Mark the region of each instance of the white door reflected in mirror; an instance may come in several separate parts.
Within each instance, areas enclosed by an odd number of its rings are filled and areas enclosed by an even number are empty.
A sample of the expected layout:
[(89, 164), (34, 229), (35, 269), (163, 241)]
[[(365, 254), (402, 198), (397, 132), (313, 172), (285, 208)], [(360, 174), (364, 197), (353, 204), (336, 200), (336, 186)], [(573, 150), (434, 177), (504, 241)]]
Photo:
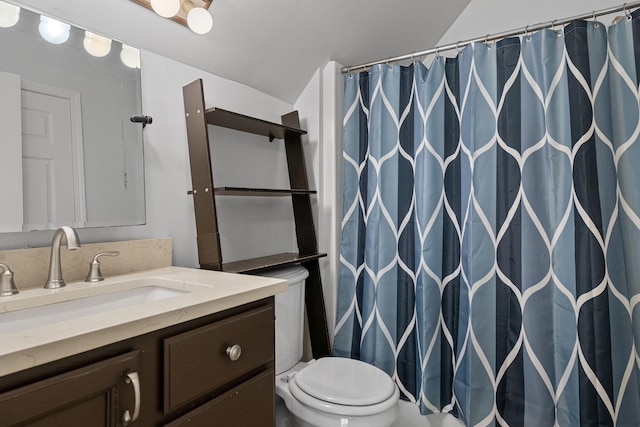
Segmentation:
[(80, 93), (44, 85), (27, 82), (22, 83), (22, 119), (24, 219), (23, 230), (48, 229), (71, 223), (74, 227), (84, 227), (86, 219), (86, 201), (84, 191), (84, 165), (81, 134), (81, 114)]
[(72, 91), (20, 80), (20, 76), (0, 71), (0, 87), (4, 96), (0, 98), (0, 111), (7, 113), (0, 122), (0, 126), (6, 138), (4, 142), (6, 166), (2, 178), (11, 195), (2, 217), (2, 231), (17, 231), (54, 228), (64, 224), (83, 226), (86, 220), (86, 203), (84, 191), (84, 168), (81, 129), (81, 114), (80, 93)]

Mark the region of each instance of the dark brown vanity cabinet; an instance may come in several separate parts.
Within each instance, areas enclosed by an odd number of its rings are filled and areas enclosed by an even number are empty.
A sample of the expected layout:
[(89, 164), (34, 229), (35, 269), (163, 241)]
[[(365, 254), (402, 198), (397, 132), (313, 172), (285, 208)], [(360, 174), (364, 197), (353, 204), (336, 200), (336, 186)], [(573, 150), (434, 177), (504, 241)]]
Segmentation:
[(275, 422), (274, 359), (274, 298), (265, 299), (143, 335), (0, 378), (0, 426), (65, 426), (227, 426), (273, 426)]

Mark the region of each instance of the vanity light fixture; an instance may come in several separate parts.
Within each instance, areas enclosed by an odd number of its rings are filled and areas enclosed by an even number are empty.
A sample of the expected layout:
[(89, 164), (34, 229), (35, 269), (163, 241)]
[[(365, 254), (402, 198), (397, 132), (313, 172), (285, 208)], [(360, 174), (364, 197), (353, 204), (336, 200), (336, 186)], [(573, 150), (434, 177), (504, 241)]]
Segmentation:
[(93, 56), (100, 58), (106, 56), (110, 52), (111, 48), (112, 40), (106, 37), (87, 31), (85, 31), (85, 35), (83, 41), (83, 45), (86, 51)]
[(41, 36), (50, 43), (58, 45), (64, 43), (69, 39), (70, 33), (70, 25), (59, 21), (41, 14), (38, 30)]
[(213, 18), (209, 10), (212, 0), (131, 0), (143, 6), (153, 10), (159, 15), (173, 20), (190, 28), (194, 33), (201, 34), (206, 34), (212, 29), (213, 23)]
[(197, 34), (206, 34), (212, 29), (213, 23), (213, 17), (206, 8), (198, 7), (190, 0), (184, 0), (181, 7), (183, 11), (187, 13), (187, 24), (190, 29)]
[(9, 28), (15, 25), (19, 21), (20, 15), (20, 7), (7, 3), (3, 1), (0, 1), (0, 27)]

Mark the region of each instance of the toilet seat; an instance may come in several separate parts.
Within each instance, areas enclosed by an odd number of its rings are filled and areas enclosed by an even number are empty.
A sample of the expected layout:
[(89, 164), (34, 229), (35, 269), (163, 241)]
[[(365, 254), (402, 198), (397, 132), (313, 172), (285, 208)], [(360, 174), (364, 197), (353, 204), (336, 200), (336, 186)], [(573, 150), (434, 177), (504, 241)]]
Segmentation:
[(379, 368), (360, 361), (345, 358), (330, 357), (320, 359), (301, 370), (289, 379), (289, 389), (292, 395), (300, 402), (314, 409), (339, 415), (352, 416), (365, 416), (383, 412), (396, 405), (399, 397), (399, 391), (389, 376)]

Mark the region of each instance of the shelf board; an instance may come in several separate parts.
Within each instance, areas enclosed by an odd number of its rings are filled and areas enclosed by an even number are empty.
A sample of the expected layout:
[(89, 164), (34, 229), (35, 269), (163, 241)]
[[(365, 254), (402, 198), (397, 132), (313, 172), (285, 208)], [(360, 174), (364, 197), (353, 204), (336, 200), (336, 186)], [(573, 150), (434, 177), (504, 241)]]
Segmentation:
[(286, 189), (269, 189), (255, 188), (233, 187), (226, 186), (224, 187), (218, 187), (214, 189), (215, 194), (221, 196), (249, 196), (272, 197), (276, 197), (289, 196), (295, 194), (316, 194), (316, 190)]
[(326, 256), (326, 253), (320, 253), (308, 255), (300, 255), (296, 253), (283, 253), (274, 255), (222, 264), (222, 271), (234, 273), (247, 273), (275, 267), (284, 266), (290, 264), (308, 261)]
[(211, 108), (206, 110), (205, 118), (208, 124), (214, 125), (254, 134), (269, 137), (270, 140), (277, 139), (284, 139), (287, 134), (305, 135), (307, 132), (301, 129), (290, 127), (237, 113), (217, 108)]

